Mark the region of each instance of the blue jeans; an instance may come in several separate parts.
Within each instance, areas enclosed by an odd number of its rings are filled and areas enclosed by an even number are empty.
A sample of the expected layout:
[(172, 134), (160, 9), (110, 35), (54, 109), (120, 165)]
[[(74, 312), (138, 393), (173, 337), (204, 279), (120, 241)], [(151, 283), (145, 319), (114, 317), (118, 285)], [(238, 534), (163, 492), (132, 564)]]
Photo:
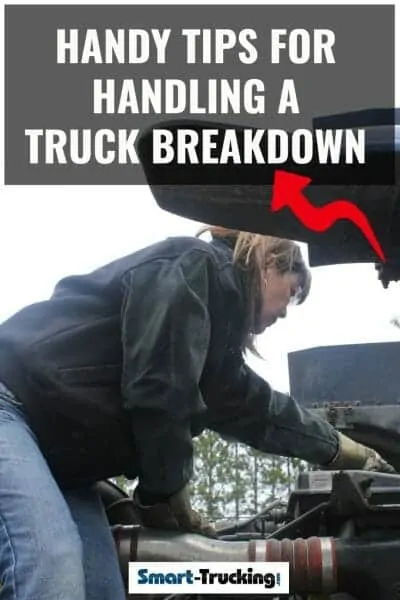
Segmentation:
[(32, 433), (25, 420), (23, 408), (6, 388), (0, 384), (0, 600), (126, 600), (114, 543), (100, 498), (92, 487), (63, 493), (54, 479)]

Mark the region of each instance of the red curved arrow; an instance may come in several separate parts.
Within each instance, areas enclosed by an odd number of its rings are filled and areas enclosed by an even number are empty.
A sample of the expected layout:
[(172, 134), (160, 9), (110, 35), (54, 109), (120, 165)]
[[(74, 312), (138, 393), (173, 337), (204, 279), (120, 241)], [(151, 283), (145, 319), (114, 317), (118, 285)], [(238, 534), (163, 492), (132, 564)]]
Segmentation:
[(381, 260), (386, 261), (384, 253), (364, 212), (350, 201), (342, 199), (335, 200), (321, 207), (315, 207), (302, 193), (305, 187), (312, 182), (311, 178), (277, 169), (275, 173), (271, 206), (271, 210), (275, 212), (287, 206), (299, 220), (309, 229), (318, 232), (322, 232), (332, 227), (339, 219), (346, 219), (353, 222), (361, 231)]

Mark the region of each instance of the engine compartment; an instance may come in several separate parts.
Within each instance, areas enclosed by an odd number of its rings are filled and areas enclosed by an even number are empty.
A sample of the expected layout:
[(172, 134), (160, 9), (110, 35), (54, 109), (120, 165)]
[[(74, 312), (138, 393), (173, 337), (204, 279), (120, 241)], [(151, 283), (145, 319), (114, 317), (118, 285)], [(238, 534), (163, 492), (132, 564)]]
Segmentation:
[[(310, 468), (298, 474), (294, 487), (285, 500), (278, 499), (265, 506), (262, 512), (246, 520), (228, 524), (219, 524), (215, 540), (192, 534), (150, 530), (141, 526), (130, 496), (109, 481), (98, 484), (117, 546), (123, 578), (128, 581), (128, 565), (130, 561), (282, 561), (290, 563), (290, 596), (275, 596), (292, 600), (397, 600), (400, 596), (400, 571), (396, 568), (400, 558), (400, 474), (389, 474), (360, 471), (332, 471)], [(400, 404), (397, 400), (396, 370), (400, 344), (391, 343), (324, 347), (295, 352), (288, 355), (291, 392), (303, 406), (316, 411), (352, 438), (373, 447), (400, 471)], [(178, 595), (158, 596), (162, 600), (178, 600)], [(378, 398), (377, 393), (382, 387), (384, 381), (385, 396)], [(359, 385), (360, 395), (354, 399), (354, 385)], [(204, 600), (214, 600), (214, 596), (205, 593)], [(130, 597), (153, 599), (151, 595)], [(191, 595), (196, 600), (203, 600), (203, 596)], [(249, 599), (259, 595), (239, 595)]]
[[(400, 476), (356, 471), (331, 472), (316, 470), (299, 474), (296, 484), (286, 503), (273, 502), (259, 514), (244, 522), (218, 529), (218, 536), (215, 540), (192, 534), (150, 530), (141, 526), (134, 510), (131, 497), (109, 482), (99, 484), (104, 503), (116, 543), (122, 574), (127, 584), (129, 561), (246, 561), (287, 561), (290, 565), (290, 596), (275, 596), (295, 600), (309, 600), (319, 597), (332, 600), (396, 600), (400, 589), (400, 573), (396, 567), (400, 554)], [(178, 600), (178, 595), (156, 596), (165, 600)], [(152, 595), (135, 596), (130, 597), (153, 599)], [(245, 594), (244, 598), (252, 598), (252, 594)], [(203, 596), (189, 596), (201, 600)], [(215, 598), (208, 593), (204, 598)]]

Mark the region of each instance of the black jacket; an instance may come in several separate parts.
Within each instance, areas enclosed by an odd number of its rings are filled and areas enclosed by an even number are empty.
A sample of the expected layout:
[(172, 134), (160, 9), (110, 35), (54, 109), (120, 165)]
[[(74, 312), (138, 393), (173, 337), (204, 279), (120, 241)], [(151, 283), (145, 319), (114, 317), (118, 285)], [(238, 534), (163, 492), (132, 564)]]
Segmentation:
[(66, 278), (57, 285), (51, 298), (23, 309), (0, 326), (0, 379), (25, 406), (32, 428), (55, 475), (63, 485), (75, 485), (125, 473), (130, 478), (138, 477), (144, 491), (155, 494), (173, 493), (187, 483), (192, 474), (192, 438), (206, 427), (269, 453), (298, 457), (317, 464), (327, 463), (337, 450), (337, 433), (329, 424), (299, 407), (292, 398), (276, 392), (244, 363), (241, 351), (246, 311), (246, 288), (244, 274), (232, 263), (232, 250), (222, 242), (209, 243), (193, 238), (172, 238), (139, 251), (86, 275)]

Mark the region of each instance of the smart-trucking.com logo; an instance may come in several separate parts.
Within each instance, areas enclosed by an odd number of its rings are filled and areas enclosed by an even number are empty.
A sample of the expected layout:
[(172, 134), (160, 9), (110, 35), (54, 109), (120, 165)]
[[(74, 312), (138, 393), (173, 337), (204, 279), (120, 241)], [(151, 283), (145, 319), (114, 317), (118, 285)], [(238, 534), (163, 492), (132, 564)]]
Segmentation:
[(269, 594), (273, 595), (289, 593), (289, 563), (281, 562), (264, 563), (244, 562), (198, 562), (194, 563), (170, 562), (130, 562), (129, 567), (129, 594), (149, 593), (160, 594), (168, 593), (183, 594), (258, 594)]

